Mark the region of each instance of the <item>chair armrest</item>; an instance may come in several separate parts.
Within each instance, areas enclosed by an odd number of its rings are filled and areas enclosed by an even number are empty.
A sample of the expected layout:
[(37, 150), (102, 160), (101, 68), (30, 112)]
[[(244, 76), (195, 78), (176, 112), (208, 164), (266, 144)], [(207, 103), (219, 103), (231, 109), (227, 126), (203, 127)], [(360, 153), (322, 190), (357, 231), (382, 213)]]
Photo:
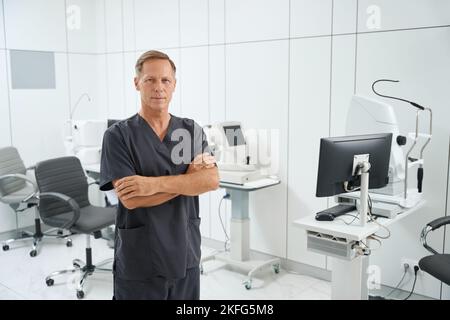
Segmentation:
[(450, 216), (445, 216), (436, 219), (428, 223), (427, 226), (430, 226), (432, 231), (439, 228), (444, 225), (450, 224)]
[(17, 173), (13, 173), (15, 174), (8, 174), (0, 176), (0, 181), (4, 179), (11, 178), (20, 179), (25, 181), (32, 185), (33, 189), (33, 192), (24, 199), (21, 201), (25, 202), (27, 201), (34, 196), (35, 196), (38, 191), (38, 188), (34, 181), (30, 179), (30, 178), (23, 174)]
[(422, 244), (427, 250), (433, 254), (438, 254), (438, 252), (427, 244), (427, 237), (428, 233), (437, 229), (444, 225), (450, 224), (450, 216), (445, 216), (436, 219), (430, 222), (422, 229), (420, 239)]
[(61, 193), (53, 192), (45, 192), (39, 194), (38, 197), (41, 200), (46, 198), (50, 198), (61, 201), (66, 203), (71, 207), (73, 214), (74, 214), (72, 219), (60, 227), (66, 229), (70, 229), (78, 220), (80, 216), (80, 209), (78, 204), (74, 199), (67, 196)]

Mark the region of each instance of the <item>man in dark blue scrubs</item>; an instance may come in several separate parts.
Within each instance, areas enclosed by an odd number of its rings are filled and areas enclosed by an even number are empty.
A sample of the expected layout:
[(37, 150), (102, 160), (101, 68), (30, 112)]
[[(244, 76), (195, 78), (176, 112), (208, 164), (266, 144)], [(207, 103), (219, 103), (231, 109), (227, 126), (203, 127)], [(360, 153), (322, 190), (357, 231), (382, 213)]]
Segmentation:
[(180, 118), (170, 114), (168, 109), (176, 83), (175, 75), (176, 69), (174, 64), (166, 54), (156, 51), (148, 51), (139, 58), (136, 64), (135, 85), (141, 96), (141, 110), (130, 118), (116, 123), (106, 131), (103, 140), (100, 189), (105, 190), (115, 189), (120, 200), (117, 213), (114, 263), (113, 267), (114, 279), (114, 299), (199, 299), (200, 285), (200, 224), (198, 195), (218, 188), (219, 179), (214, 157), (210, 154), (206, 140), (201, 127), (191, 119)]

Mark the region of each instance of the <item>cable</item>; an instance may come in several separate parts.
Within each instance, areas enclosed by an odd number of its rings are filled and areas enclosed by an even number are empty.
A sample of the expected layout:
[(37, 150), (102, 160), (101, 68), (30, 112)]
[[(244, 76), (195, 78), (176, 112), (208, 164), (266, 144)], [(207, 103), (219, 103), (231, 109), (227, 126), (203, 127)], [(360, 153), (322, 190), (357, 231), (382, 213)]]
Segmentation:
[(346, 214), (341, 215), (344, 216), (350, 216), (354, 218), (350, 223), (349, 221), (349, 223), (345, 221), (345, 220), (341, 218), (336, 218), (342, 221), (347, 225), (351, 225), (356, 219), (358, 219), (360, 218), (356, 215), (348, 214), (348, 213)]
[(221, 198), (219, 205), (218, 212), (218, 214), (222, 228), (226, 238), (226, 240), (224, 244), (224, 250), (227, 251), (229, 251), (228, 250), (227, 246), (230, 240), (223, 222), (221, 215), (221, 209), (222, 201), (225, 199), (229, 199), (231, 195), (227, 193)]
[(368, 195), (369, 213), (369, 221), (371, 221), (375, 223), (379, 226), (384, 229), (388, 232), (388, 235), (386, 236), (380, 236), (376, 234), (374, 234), (371, 236), (382, 239), (387, 239), (389, 238), (391, 234), (390, 229), (376, 221), (376, 220), (372, 215), (372, 201), (369, 193)]
[(408, 263), (407, 265), (406, 263), (404, 267), (404, 271), (403, 275), (400, 280), (397, 284), (384, 298), (387, 298), (389, 296), (395, 291), (399, 289), (400, 285), (403, 281), (407, 273), (407, 271), (409, 267)]
[(408, 300), (411, 296), (413, 294), (417, 278), (417, 274), (419, 270), (419, 268), (416, 264), (416, 266), (414, 266), (414, 270), (415, 274), (413, 285), (410, 293), (409, 294), (404, 300)]
[(383, 97), (401, 101), (408, 103), (417, 108), (421, 110), (422, 110), (426, 109), (422, 106), (414, 102), (404, 99), (387, 95), (384, 95), (377, 92), (374, 87), (376, 83), (383, 81), (392, 82), (399, 82), (399, 80), (381, 79), (380, 79), (373, 82), (372, 87), (372, 91), (377, 95)]

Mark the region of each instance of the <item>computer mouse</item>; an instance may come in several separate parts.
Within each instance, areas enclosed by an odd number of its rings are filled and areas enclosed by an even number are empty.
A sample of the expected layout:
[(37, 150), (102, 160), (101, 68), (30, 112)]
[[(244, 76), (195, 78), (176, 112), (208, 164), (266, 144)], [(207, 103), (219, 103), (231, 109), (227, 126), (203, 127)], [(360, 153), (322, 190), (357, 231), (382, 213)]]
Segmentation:
[(319, 221), (333, 221), (335, 217), (330, 213), (326, 212), (319, 212), (321, 213), (317, 213), (315, 219)]

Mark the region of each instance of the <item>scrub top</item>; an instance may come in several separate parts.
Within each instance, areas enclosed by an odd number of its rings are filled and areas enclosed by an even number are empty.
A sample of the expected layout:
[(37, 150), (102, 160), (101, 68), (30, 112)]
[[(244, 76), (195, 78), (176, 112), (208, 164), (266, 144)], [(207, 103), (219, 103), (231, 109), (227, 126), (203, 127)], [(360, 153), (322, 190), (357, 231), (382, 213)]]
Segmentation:
[[(199, 201), (198, 196), (188, 196), (180, 195), (158, 206), (128, 209), (119, 201), (116, 219), (115, 251), (113, 269), (114, 276), (123, 280), (146, 281), (158, 275), (168, 279), (180, 279), (185, 277), (187, 269), (199, 266), (201, 254), (200, 249), (200, 232)], [(104, 191), (113, 189), (112, 181), (128, 176), (136, 175), (145, 176), (163, 176), (184, 174), (194, 157), (203, 152), (211, 152), (201, 127), (191, 119), (181, 118), (171, 115), (166, 136), (162, 141), (145, 120), (137, 114), (127, 119), (117, 122), (104, 133), (101, 161), (100, 189)], [(184, 160), (180, 164), (180, 156)]]

